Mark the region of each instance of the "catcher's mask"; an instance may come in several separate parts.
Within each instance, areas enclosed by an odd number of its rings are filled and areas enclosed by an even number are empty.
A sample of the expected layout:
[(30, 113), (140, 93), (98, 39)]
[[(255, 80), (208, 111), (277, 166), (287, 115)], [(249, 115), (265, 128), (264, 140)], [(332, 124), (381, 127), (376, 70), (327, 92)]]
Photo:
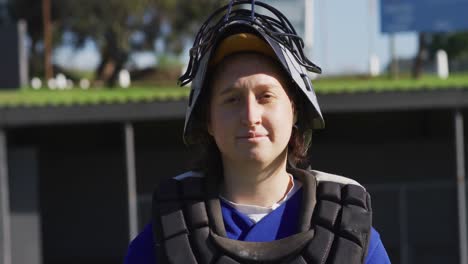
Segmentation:
[[(183, 139), (187, 145), (197, 143), (197, 139), (193, 135), (194, 122), (193, 114), (204, 88), (208, 69), (214, 67), (225, 57), (232, 54), (242, 52), (257, 52), (276, 59), (292, 82), (306, 99), (305, 110), (306, 123), (310, 129), (317, 129), (324, 128), (324, 121), (308, 72), (321, 73), (321, 69), (309, 60), (304, 53), (304, 44), (302, 38), (298, 36), (288, 19), (279, 11), (270, 5), (254, 0), (243, 0), (239, 1), (231, 0), (229, 4), (215, 11), (204, 23), (197, 34), (193, 46), (190, 50), (190, 59), (187, 70), (179, 79), (179, 84), (183, 86), (191, 82), (191, 89), (188, 106), (186, 112)], [(267, 12), (258, 13), (259, 7)], [(250, 6), (250, 10), (244, 7)]]

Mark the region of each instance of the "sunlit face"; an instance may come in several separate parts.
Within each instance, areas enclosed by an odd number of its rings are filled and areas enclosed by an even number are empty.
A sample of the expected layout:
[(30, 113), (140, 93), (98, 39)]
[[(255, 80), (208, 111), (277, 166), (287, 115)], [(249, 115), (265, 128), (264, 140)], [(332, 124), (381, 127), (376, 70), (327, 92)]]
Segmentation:
[(294, 122), (294, 112), (293, 105), (284, 87), (284, 78), (274, 61), (260, 54), (244, 53), (231, 56), (225, 60), (217, 71), (212, 83), (211, 100), (209, 111), (208, 131), (213, 137), (221, 153), (223, 160), (242, 164), (242, 162), (257, 162), (268, 165), (278, 158), (286, 158), (287, 148)]

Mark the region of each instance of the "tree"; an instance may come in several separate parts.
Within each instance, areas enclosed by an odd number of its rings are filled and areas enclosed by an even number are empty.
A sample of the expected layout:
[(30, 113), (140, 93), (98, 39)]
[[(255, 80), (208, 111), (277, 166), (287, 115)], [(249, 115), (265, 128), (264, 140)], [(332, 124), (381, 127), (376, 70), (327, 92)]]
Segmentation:
[[(158, 0), (109, 0), (105, 1), (85, 0), (60, 0), (64, 3), (63, 10), (63, 17), (60, 26), (60, 32), (72, 32), (73, 38), (69, 39), (69, 44), (77, 48), (81, 47), (87, 39), (93, 40), (97, 45), (101, 55), (101, 61), (96, 70), (95, 74), (95, 78), (106, 82), (108, 86), (113, 86), (117, 78), (118, 74), (127, 60), (131, 51), (130, 44), (130, 40), (132, 33), (150, 23), (156, 23), (148, 16), (152, 8), (157, 4)], [(158, 25), (154, 25), (156, 31)]]
[(433, 56), (436, 54), (437, 50), (442, 49), (446, 51), (449, 58), (450, 59), (468, 58), (468, 32), (457, 32), (455, 33), (438, 33), (433, 35), (431, 43), (429, 46), (429, 53)]
[[(184, 0), (109, 0), (105, 1), (87, 0), (52, 0), (52, 19), (54, 31), (54, 46), (60, 45), (63, 34), (67, 33), (73, 37), (67, 39), (67, 45), (71, 45), (76, 48), (81, 48), (88, 38), (96, 43), (101, 55), (101, 61), (95, 72), (95, 78), (103, 81), (112, 86), (124, 64), (128, 59), (131, 52), (139, 50), (153, 50), (154, 41), (159, 38), (165, 42), (169, 52), (177, 54), (181, 52), (187, 39), (193, 37), (194, 32), (202, 21), (211, 13), (213, 9), (227, 3), (227, 1), (211, 0), (188, 1)], [(40, 1), (34, 0), (16, 0), (12, 2), (11, 10), (15, 18), (22, 18), (27, 20), (33, 48), (32, 57), (42, 56), (40, 47), (43, 41), (42, 16), (40, 9)], [(164, 32), (162, 25), (168, 25), (170, 31)], [(40, 68), (38, 63), (33, 63), (33, 68)]]
[(427, 33), (419, 33), (418, 47), (418, 51), (414, 61), (412, 74), (414, 78), (419, 78), (423, 67), (424, 62), (429, 58), (434, 59), (438, 50), (445, 50), (450, 60), (464, 59), (468, 59), (468, 32), (447, 32), (445, 33), (435, 33), (431, 34)]
[[(43, 26), (42, 5), (42, 1), (34, 0), (16, 0), (8, 2), (8, 11), (13, 20), (19, 20), (21, 19), (26, 21), (28, 34), (31, 42), (30, 57), (30, 72), (36, 75), (43, 75), (44, 71), (44, 66), (43, 61), (44, 51), (43, 34), (44, 36)], [(61, 1), (51, 1), (51, 19), (52, 23), (56, 23), (61, 17), (60, 10), (62, 10)], [(60, 39), (58, 35), (54, 35), (53, 44), (58, 43)]]
[(427, 38), (428, 34), (426, 33), (420, 32), (418, 35), (418, 50), (416, 55), (414, 61), (412, 69), (412, 77), (416, 79), (420, 78), (422, 71), (425, 60), (426, 62), (427, 56)]

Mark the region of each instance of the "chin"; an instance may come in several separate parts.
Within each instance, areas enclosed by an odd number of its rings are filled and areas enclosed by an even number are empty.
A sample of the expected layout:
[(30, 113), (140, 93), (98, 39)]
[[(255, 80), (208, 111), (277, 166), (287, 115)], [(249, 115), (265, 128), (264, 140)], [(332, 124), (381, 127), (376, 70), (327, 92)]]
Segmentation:
[(268, 151), (262, 151), (250, 150), (250, 151), (239, 153), (238, 157), (240, 161), (245, 162), (263, 164), (267, 164), (273, 161), (274, 157), (271, 157), (271, 156), (270, 152), (266, 153)]
[(236, 147), (229, 149), (224, 149), (224, 151), (221, 151), (223, 156), (232, 162), (239, 164), (249, 164), (253, 165), (256, 164), (262, 167), (267, 166), (273, 162), (282, 155), (282, 151), (278, 149), (269, 147), (264, 145), (260, 145), (254, 146), (250, 145), (237, 145)]

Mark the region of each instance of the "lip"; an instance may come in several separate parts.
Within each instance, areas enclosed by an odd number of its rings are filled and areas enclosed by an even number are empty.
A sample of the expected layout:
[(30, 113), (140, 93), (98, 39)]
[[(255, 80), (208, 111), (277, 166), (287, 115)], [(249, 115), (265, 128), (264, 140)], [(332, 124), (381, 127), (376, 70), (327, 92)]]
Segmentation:
[(248, 133), (237, 136), (237, 139), (251, 141), (257, 141), (265, 138), (269, 135), (266, 134), (252, 131), (249, 131)]

